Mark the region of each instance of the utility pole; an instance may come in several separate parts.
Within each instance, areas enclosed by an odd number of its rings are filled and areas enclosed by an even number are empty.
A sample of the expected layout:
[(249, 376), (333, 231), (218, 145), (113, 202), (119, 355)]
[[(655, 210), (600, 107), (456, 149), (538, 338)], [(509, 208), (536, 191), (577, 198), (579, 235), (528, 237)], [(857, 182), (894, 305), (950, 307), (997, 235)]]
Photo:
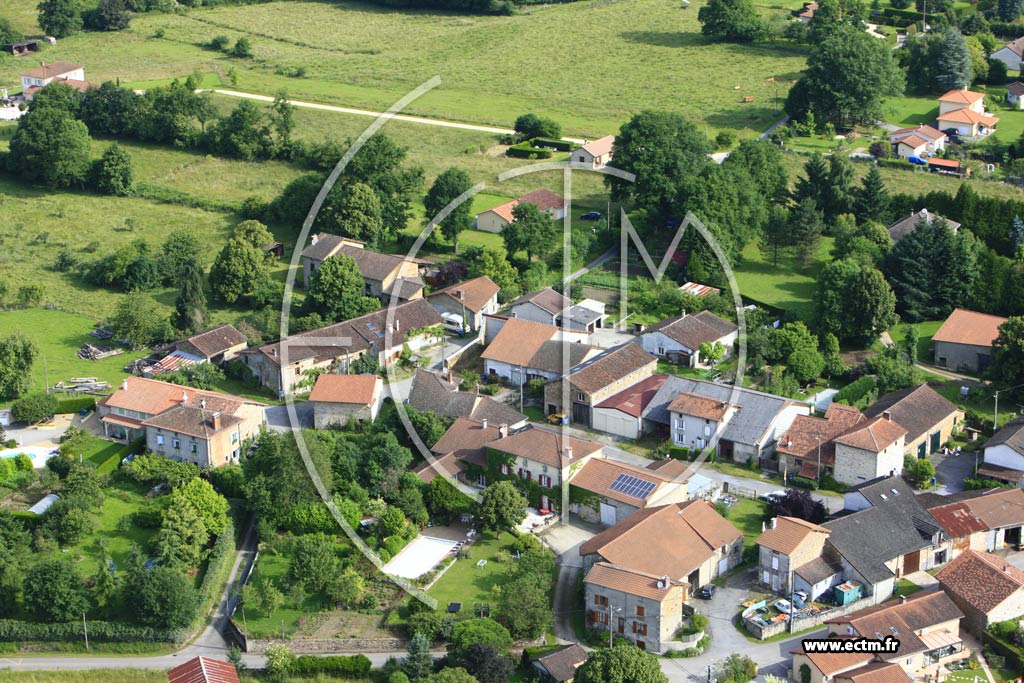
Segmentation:
[(85, 645), (87, 652), (89, 649), (88, 634), (87, 629), (86, 614), (83, 610), (83, 628), (85, 641)]
[(43, 355), (44, 377), (44, 391), (49, 394), (48, 369), (46, 355), (44, 351)]
[(819, 428), (817, 439), (817, 470), (816, 474), (817, 480), (817, 485), (820, 489), (821, 481), (821, 433)]
[(520, 383), (519, 381), (520, 389), (520, 413), (524, 412), (523, 411), (524, 399), (523, 393), (524, 395), (523, 382), (524, 368), (521, 364), (519, 375)]
[(1024, 387), (1024, 383), (1007, 388), (995, 391), (994, 396), (995, 401), (994, 420), (994, 425), (993, 432), (998, 431), (998, 405), (999, 397), (1000, 393), (1001, 393), (1022, 387)]

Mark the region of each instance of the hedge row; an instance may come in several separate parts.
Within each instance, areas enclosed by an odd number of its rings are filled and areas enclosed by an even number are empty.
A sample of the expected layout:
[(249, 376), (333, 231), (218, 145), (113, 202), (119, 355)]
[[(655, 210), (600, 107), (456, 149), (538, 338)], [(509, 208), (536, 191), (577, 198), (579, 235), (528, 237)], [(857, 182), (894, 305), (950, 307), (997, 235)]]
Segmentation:
[(553, 156), (552, 152), (549, 150), (534, 148), (530, 142), (525, 142), (509, 147), (505, 154), (512, 157), (530, 159), (547, 159)]
[(923, 168), (923, 166), (917, 164), (913, 164), (905, 159), (889, 158), (882, 158), (875, 160), (879, 167), (906, 169)]
[(875, 387), (875, 380), (873, 376), (869, 375), (864, 375), (853, 382), (840, 389), (833, 398), (834, 401), (851, 405), (857, 402)]
[(533, 146), (536, 147), (550, 148), (559, 151), (565, 152), (569, 151), (574, 147), (573, 143), (566, 140), (547, 138), (534, 138), (532, 141)]
[(887, 8), (882, 11), (882, 15), (889, 19), (888, 24), (901, 28), (909, 26), (920, 20), (921, 16), (920, 12), (907, 9), (902, 10), (893, 8)]
[(57, 405), (56, 414), (64, 414), (77, 413), (83, 410), (91, 411), (95, 410), (97, 400), (93, 397), (76, 397), (72, 398), (59, 399)]
[[(20, 642), (31, 641), (38, 642), (79, 641), (84, 640), (83, 626), (80, 621), (64, 623), (40, 623), (9, 619), (0, 619), (0, 642)], [(164, 642), (179, 643), (184, 641), (186, 634), (185, 630), (171, 629), (162, 629), (123, 623), (100, 621), (88, 621), (88, 634), (91, 642), (142, 642), (151, 643)]]
[(233, 521), (229, 515), (226, 527), (222, 534), (218, 536), (209, 554), (205, 572), (200, 587), (200, 593), (204, 601), (208, 601), (219, 587), (220, 574), (227, 563), (233, 560), (235, 547), (235, 529)]
[(371, 662), (365, 655), (359, 654), (352, 656), (332, 656), (322, 657), (310, 655), (303, 655), (298, 657), (289, 669), (290, 673), (301, 675), (313, 675), (326, 674), (349, 678), (365, 678), (371, 669)]
[(1024, 24), (1000, 22), (991, 22), (989, 26), (992, 33), (999, 38), (1010, 39), (1015, 39), (1024, 36)]

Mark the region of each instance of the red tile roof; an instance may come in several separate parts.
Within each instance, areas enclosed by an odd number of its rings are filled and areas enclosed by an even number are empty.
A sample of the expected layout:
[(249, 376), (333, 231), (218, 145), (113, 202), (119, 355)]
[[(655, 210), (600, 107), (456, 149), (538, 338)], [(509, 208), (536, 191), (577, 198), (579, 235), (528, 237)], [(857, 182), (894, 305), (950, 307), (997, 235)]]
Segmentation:
[(595, 407), (614, 409), (634, 417), (640, 417), (643, 411), (649, 404), (664, 383), (668, 379), (668, 375), (654, 375), (637, 383), (600, 403)]
[[(623, 502), (642, 509), (662, 486), (673, 481), (672, 475), (648, 468), (637, 468), (621, 462), (608, 460), (604, 458), (591, 458), (572, 476), (571, 485), (606, 498)], [(649, 483), (655, 486), (646, 498), (638, 498), (610, 488), (620, 475), (628, 475)]]
[(658, 601), (664, 600), (674, 588), (672, 581), (664, 582), (662, 577), (643, 573), (609, 563), (603, 562), (598, 562), (591, 567), (584, 580), (587, 583)]
[(487, 443), (487, 447), (515, 456), (559, 468), (568, 466), (570, 462), (567, 458), (566, 449), (571, 447), (572, 463), (599, 452), (603, 449), (603, 444), (595, 441), (563, 435), (554, 431), (531, 425), (527, 427), (502, 439), (497, 439)]
[(907, 430), (890, 419), (880, 416), (860, 423), (834, 438), (833, 442), (873, 453), (878, 453), (907, 435)]
[(987, 127), (995, 126), (998, 122), (999, 118), (979, 113), (971, 109), (964, 108), (952, 111), (939, 115), (937, 119), (940, 123), (944, 121), (959, 123), (980, 124)]
[(669, 404), (667, 410), (671, 413), (679, 413), (717, 422), (721, 421), (729, 410), (730, 404), (724, 401), (713, 399), (687, 392), (680, 392)]
[(481, 312), (484, 308), (500, 291), (500, 287), (487, 276), (481, 276), (431, 293), (427, 298), (440, 297), (448, 297), (458, 304), (464, 305), (467, 310), (476, 313)]
[(825, 419), (807, 415), (797, 416), (787, 433), (778, 440), (777, 452), (801, 458), (806, 458), (816, 454), (820, 439), (823, 463), (834, 461), (834, 449), (831, 445), (832, 439), (865, 419), (861, 412), (855, 408), (833, 402), (826, 412)]
[(527, 367), (532, 359), (546, 342), (552, 339), (557, 332), (557, 328), (552, 326), (525, 320), (511, 318), (506, 321), (498, 333), (487, 347), (482, 354), (483, 359), (519, 366)]
[(563, 207), (563, 199), (549, 190), (545, 189), (541, 189), (529, 193), (493, 208), (489, 210), (495, 213), (508, 222), (514, 221), (513, 209), (521, 203), (530, 203), (535, 205), (542, 211), (552, 211)]
[(167, 671), (168, 683), (240, 683), (235, 667), (230, 663), (205, 657), (197, 657)]
[(965, 503), (961, 501), (928, 509), (929, 512), (951, 538), (960, 538), (976, 532), (988, 530), (987, 524), (975, 515)]
[(369, 405), (374, 402), (378, 389), (382, 382), (380, 378), (374, 375), (350, 375), (322, 374), (317, 379), (309, 398), (313, 402), (365, 405)]
[(953, 311), (932, 338), (933, 342), (944, 342), (987, 347), (991, 347), (998, 334), (998, 327), (1008, 320), (1001, 317), (958, 308)]
[(961, 598), (969, 604), (984, 613), (988, 613), (1018, 591), (1024, 588), (1024, 573), (1002, 558), (990, 553), (968, 549), (939, 571), (936, 577), (945, 590)]
[(615, 140), (615, 135), (609, 135), (586, 143), (579, 148), (589, 152), (592, 156), (599, 157), (608, 154), (612, 151)]
[(785, 516), (776, 517), (774, 528), (767, 528), (757, 539), (757, 544), (786, 555), (792, 554), (807, 538), (816, 533), (821, 534), (826, 537), (830, 534), (830, 530), (819, 525), (797, 518)]
[(680, 581), (713, 556), (717, 550), (742, 538), (742, 533), (728, 521), (716, 512), (711, 504), (703, 500), (693, 500), (683, 503), (651, 507), (635, 512), (624, 520), (595, 536), (580, 546), (580, 556), (596, 554), (608, 562), (654, 576), (666, 575)]
[(970, 104), (984, 98), (985, 94), (962, 89), (948, 91), (937, 99), (941, 102), (953, 102), (957, 103)]

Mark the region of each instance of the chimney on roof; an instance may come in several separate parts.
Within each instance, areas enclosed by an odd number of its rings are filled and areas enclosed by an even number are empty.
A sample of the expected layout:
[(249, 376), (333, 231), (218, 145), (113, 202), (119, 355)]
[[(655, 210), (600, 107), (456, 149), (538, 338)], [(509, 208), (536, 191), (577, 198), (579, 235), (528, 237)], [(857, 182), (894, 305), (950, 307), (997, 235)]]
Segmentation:
[(506, 438), (509, 433), (509, 425), (504, 423), (499, 426), (499, 438)]
[(571, 446), (565, 446), (564, 451), (565, 461), (571, 462), (573, 457), (573, 452)]
[(126, 378), (122, 381), (121, 386), (121, 390), (126, 391), (128, 390), (128, 379)]
[(394, 322), (394, 327), (396, 332), (400, 331), (400, 322), (397, 318)]
[(203, 410), (207, 409), (206, 408), (206, 402), (205, 398), (200, 400), (200, 408)]
[(219, 431), (221, 428), (221, 413), (218, 411), (212, 414), (211, 419), (212, 428), (216, 431)]
[(687, 312), (685, 308), (683, 310), (682, 308), (681, 318), (685, 318), (687, 314)]
[(487, 418), (483, 418), (482, 420), (481, 418), (481, 428), (485, 430), (487, 429), (488, 425), (488, 420)]
[(901, 595), (899, 599), (900, 604), (905, 604), (907, 599), (907, 596), (905, 595)]
[(892, 421), (892, 417), (890, 411), (887, 410), (882, 412), (882, 417), (887, 421)]
[(776, 527), (777, 521), (777, 517), (772, 517), (770, 521), (770, 529), (775, 529)]
[(319, 239), (319, 235), (314, 233), (311, 237), (311, 245), (315, 245), (317, 244)]
[(186, 391), (182, 391), (182, 404), (187, 403), (188, 399), (188, 395)]

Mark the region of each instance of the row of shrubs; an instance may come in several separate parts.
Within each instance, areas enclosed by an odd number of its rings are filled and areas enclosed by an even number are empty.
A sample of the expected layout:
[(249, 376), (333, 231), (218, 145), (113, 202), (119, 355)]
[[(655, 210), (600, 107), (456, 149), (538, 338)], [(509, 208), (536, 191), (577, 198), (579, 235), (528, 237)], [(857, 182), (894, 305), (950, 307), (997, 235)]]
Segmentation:
[(96, 401), (94, 397), (76, 397), (72, 398), (58, 399), (55, 414), (66, 414), (77, 413), (83, 410), (91, 411), (95, 410), (96, 405)]
[(505, 155), (516, 158), (535, 159), (547, 159), (552, 157), (553, 153), (549, 150), (534, 147), (531, 142), (524, 142), (509, 147)]
[(860, 378), (841, 388), (833, 398), (835, 402), (852, 405), (864, 397), (869, 392), (875, 388), (875, 378), (870, 375), (863, 375)]
[[(80, 621), (62, 623), (48, 623), (32, 622), (13, 619), (0, 619), (0, 642), (38, 642), (79, 641), (84, 640), (83, 625)], [(88, 634), (91, 642), (137, 642), (154, 643), (165, 642), (178, 643), (183, 642), (187, 634), (184, 630), (155, 628), (120, 622), (88, 621)]]
[(309, 655), (304, 655), (297, 657), (289, 672), (296, 675), (306, 675), (311, 676), (324, 674), (348, 678), (362, 679), (367, 676), (371, 668), (371, 662), (365, 655), (359, 654), (351, 656), (328, 656), (324, 657)]

